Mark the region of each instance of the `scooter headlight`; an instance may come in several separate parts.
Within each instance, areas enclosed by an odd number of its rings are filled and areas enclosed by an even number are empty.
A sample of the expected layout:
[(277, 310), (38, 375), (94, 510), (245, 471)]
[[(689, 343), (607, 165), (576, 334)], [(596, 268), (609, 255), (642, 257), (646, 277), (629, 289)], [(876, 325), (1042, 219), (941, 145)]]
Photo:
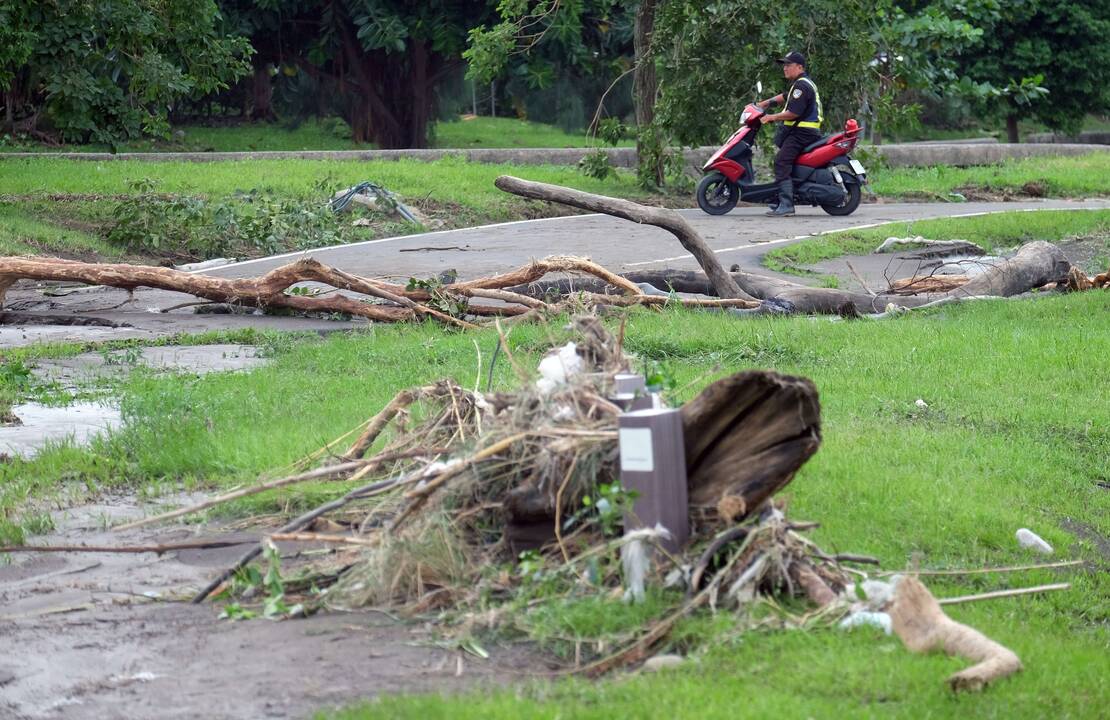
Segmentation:
[(751, 112), (748, 110), (746, 110), (741, 113), (740, 120), (741, 124), (745, 124), (751, 116)]

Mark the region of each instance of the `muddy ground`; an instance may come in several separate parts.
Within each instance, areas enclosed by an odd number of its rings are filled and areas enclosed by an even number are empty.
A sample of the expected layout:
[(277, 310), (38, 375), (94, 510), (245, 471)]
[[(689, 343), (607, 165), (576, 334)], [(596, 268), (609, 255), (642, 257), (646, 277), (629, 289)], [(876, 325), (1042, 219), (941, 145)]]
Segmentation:
[(237, 344), (136, 347), (110, 351), (88, 352), (68, 357), (36, 360), (33, 364), (32, 375), (50, 395), (68, 394), (85, 399), (65, 404), (29, 400), (13, 406), (0, 423), (0, 457), (15, 456), (29, 457), (46, 444), (70, 438), (77, 444), (84, 444), (93, 436), (119, 426), (123, 420), (113, 398), (105, 390), (140, 366), (154, 372), (180, 372), (194, 374), (250, 370), (267, 362), (257, 347)]
[[(242, 540), (244, 545), (215, 549), (129, 555), (94, 553), (46, 554), (15, 553), (8, 565), (0, 566), (0, 717), (17, 719), (188, 718), (204, 717), (210, 719), (307, 718), (322, 709), (389, 692), (455, 691), (481, 684), (504, 684), (547, 669), (539, 654), (525, 646), (486, 646), (492, 656), (487, 661), (435, 646), (436, 628), (426, 624), (405, 624), (382, 612), (325, 613), (301, 620), (220, 620), (220, 603), (188, 604), (188, 597), (249, 548), (261, 531), (177, 525), (112, 533), (104, 527), (143, 515), (133, 498), (118, 498), (56, 514), (57, 532), (34, 539), (37, 544), (147, 544), (211, 538)], [(304, 547), (284, 543), (279, 546), (288, 565), (295, 565)], [(169, 501), (177, 505), (191, 498), (177, 496)]]

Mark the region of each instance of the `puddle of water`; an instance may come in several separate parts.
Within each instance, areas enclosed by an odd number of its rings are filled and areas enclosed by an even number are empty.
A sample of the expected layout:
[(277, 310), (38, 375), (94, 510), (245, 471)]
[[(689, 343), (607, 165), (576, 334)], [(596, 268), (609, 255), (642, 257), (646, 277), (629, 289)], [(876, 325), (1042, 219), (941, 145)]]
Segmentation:
[(48, 442), (64, 440), (71, 437), (76, 444), (85, 444), (95, 435), (120, 426), (122, 419), (119, 410), (111, 405), (94, 402), (77, 402), (64, 407), (49, 407), (34, 402), (13, 406), (12, 411), (21, 421), (21, 425), (0, 427), (0, 453), (27, 458), (31, 457)]
[(268, 359), (258, 356), (258, 348), (254, 346), (230, 344), (148, 347), (103, 352), (91, 352), (67, 358), (45, 359), (37, 362), (35, 373), (39, 378), (72, 386), (80, 383), (105, 378), (122, 378), (138, 365), (157, 370), (202, 374), (212, 372), (240, 371), (253, 369), (266, 363)]

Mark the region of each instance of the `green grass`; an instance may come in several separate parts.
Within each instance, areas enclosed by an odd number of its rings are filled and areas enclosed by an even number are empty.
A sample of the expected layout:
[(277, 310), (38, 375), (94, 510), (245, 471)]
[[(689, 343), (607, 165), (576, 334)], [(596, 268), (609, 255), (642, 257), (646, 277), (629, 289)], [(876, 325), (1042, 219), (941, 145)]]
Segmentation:
[[(556, 126), (522, 120), (506, 118), (473, 117), (451, 122), (440, 122), (435, 127), (435, 148), (577, 148), (587, 147), (596, 144), (583, 133), (567, 133)], [(634, 140), (624, 140), (619, 145), (634, 146)]]
[(904, 198), (947, 201), (959, 200), (950, 193), (973, 191), (1002, 194), (1021, 194), (1028, 183), (1036, 183), (1048, 197), (1085, 197), (1110, 195), (1110, 152), (1097, 152), (1086, 155), (1065, 157), (1042, 157), (1008, 161), (997, 165), (969, 167), (940, 166), (878, 169), (868, 174), (871, 190), (881, 196)]
[[(248, 123), (213, 126), (190, 124), (175, 126), (170, 139), (146, 138), (121, 144), (116, 152), (229, 152), (254, 151), (368, 150), (376, 147), (371, 143), (358, 143), (351, 140), (349, 128), (341, 120), (331, 118), (322, 120), (310, 119), (294, 127), (278, 123)], [(499, 118), (466, 116), (457, 120), (434, 123), (429, 130), (432, 147), (448, 149), (493, 148), (545, 148), (586, 147), (592, 144), (583, 132), (568, 133), (553, 125), (508, 118)], [(110, 146), (96, 144), (49, 146), (38, 143), (10, 141), (0, 144), (0, 152), (111, 152)], [(633, 141), (624, 141), (622, 145), (632, 145)]]
[[(979, 696), (952, 698), (941, 682), (962, 663), (942, 656), (912, 656), (895, 641), (869, 631), (735, 634), (724, 620), (695, 619), (681, 629), (678, 649), (711, 640), (699, 665), (657, 677), (529, 685), (521, 689), (452, 698), (388, 698), (339, 717), (671, 717), (691, 707), (710, 717), (735, 714), (823, 717), (838, 714), (908, 717), (1095, 717), (1110, 699), (1105, 677), (1110, 668), (1110, 575), (1098, 548), (1064, 529), (1065, 518), (1104, 538), (1110, 533), (1110, 493), (1097, 484), (1110, 477), (1110, 406), (1098, 398), (1110, 369), (1109, 294), (1094, 292), (1021, 301), (959, 305), (883, 322), (839, 322), (803, 317), (752, 320), (676, 311), (631, 314), (625, 346), (642, 358), (668, 366), (687, 398), (717, 374), (764, 366), (813, 378), (821, 394), (824, 445), (786, 490), (792, 517), (822, 522), (811, 536), (825, 548), (875, 555), (888, 567), (900, 567), (915, 557), (926, 567), (983, 567), (1030, 561), (1012, 537), (1017, 527), (1030, 527), (1055, 546), (1059, 556), (1085, 558), (1102, 570), (935, 580), (929, 584), (941, 597), (1068, 578), (1076, 587), (1066, 592), (952, 608), (953, 617), (972, 624), (1020, 653), (1027, 670)], [(247, 374), (160, 377), (136, 374), (119, 389), (127, 427), (85, 450), (57, 446), (34, 460), (0, 465), (0, 504), (7, 521), (0, 538), (17, 539), (19, 526), (41, 521), (43, 504), (76, 491), (116, 486), (155, 491), (195, 485), (227, 486), (279, 468), (341, 434), (383, 406), (397, 389), (446, 376), (472, 386), (476, 367), (473, 341), (491, 348), (494, 333), (455, 333), (429, 324), (378, 328), (355, 335), (274, 344), (274, 364)], [(610, 619), (572, 607), (535, 620), (553, 638), (624, 629), (627, 616)], [(301, 507), (339, 488), (318, 486), (275, 493), (237, 511)], [(521, 325), (510, 337), (517, 360), (532, 363), (559, 331)], [(494, 386), (507, 388), (511, 370), (501, 362)]]
[(83, 230), (66, 228), (41, 218), (24, 208), (11, 204), (0, 203), (0, 255), (29, 255), (54, 254), (87, 256), (91, 254), (99, 258), (114, 259), (122, 256), (122, 252), (96, 235)]
[(888, 237), (923, 237), (933, 240), (964, 239), (978, 244), (990, 253), (1034, 240), (1057, 242), (1078, 238), (1093, 237), (1110, 238), (1110, 210), (1039, 210), (1030, 212), (1007, 212), (958, 218), (944, 218), (890, 223), (872, 228), (831, 233), (772, 250), (763, 259), (765, 267), (781, 272), (804, 273), (804, 266), (846, 255), (869, 255)]
[(424, 199), (446, 204), (454, 203), (474, 210), (507, 206), (514, 199), (494, 187), (493, 180), (501, 174), (514, 174), (533, 180), (571, 185), (586, 190), (644, 197), (629, 174), (600, 181), (585, 176), (570, 166), (523, 166), (471, 163), (455, 156), (432, 162), (407, 160), (379, 161), (262, 160), (203, 163), (122, 161), (96, 162), (56, 159), (0, 159), (0, 195), (46, 195), (62, 193), (118, 194), (130, 192), (130, 184), (143, 178), (158, 181), (160, 191), (222, 196), (254, 188), (303, 197), (329, 198), (334, 191), (370, 179), (417, 203)]

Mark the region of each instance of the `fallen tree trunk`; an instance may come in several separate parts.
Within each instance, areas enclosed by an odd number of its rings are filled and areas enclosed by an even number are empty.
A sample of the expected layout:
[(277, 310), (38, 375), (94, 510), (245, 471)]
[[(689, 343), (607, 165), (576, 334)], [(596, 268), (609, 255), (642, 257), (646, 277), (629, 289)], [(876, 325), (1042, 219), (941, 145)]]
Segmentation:
[[(302, 259), (275, 269), (257, 278), (229, 279), (153, 266), (91, 263), (48, 257), (0, 257), (0, 308), (4, 302), (6, 291), (19, 279), (74, 282), (132, 290), (141, 286), (184, 293), (215, 302), (262, 308), (288, 308), (305, 312), (340, 312), (377, 321), (392, 322), (412, 320), (423, 315), (466, 328), (478, 326), (421, 303), (434, 298), (435, 292), (422, 289), (411, 290), (403, 286), (360, 277), (325, 265), (311, 258)], [(537, 305), (533, 300), (499, 290), (506, 287), (535, 281), (550, 273), (580, 272), (588, 274), (630, 296), (623, 304), (634, 303), (639, 297), (649, 304), (656, 304), (658, 299), (644, 297), (637, 286), (600, 266), (582, 258), (556, 256), (533, 262), (502, 275), (446, 285), (436, 292), (468, 298), (485, 297), (516, 305), (468, 305), (465, 314), (477, 316), (521, 315)], [(302, 282), (317, 282), (340, 289), (385, 300), (391, 304), (372, 304), (337, 293), (317, 297), (286, 294), (288, 288)]]
[(652, 224), (670, 231), (701, 265), (714, 292), (721, 297), (737, 297), (777, 301), (803, 313), (836, 314), (877, 313), (892, 305), (905, 308), (914, 308), (946, 298), (955, 299), (977, 296), (1012, 296), (1047, 284), (1067, 280), (1070, 263), (1059, 248), (1047, 242), (1032, 242), (1022, 247), (1014, 257), (993, 266), (964, 286), (950, 292), (911, 296), (859, 293), (836, 289), (811, 287), (776, 278), (745, 272), (726, 273), (714, 253), (688, 222), (675, 212), (544, 183), (526, 181), (510, 176), (501, 176), (494, 182), (500, 189), (524, 197), (562, 203), (574, 207), (603, 213), (640, 223)]
[(527, 198), (556, 202), (578, 208), (611, 215), (643, 224), (651, 224), (673, 233), (686, 250), (691, 253), (705, 272), (719, 297), (728, 298), (754, 299), (739, 287), (734, 279), (726, 272), (713, 252), (693, 228), (682, 216), (670, 209), (651, 207), (628, 201), (584, 192), (561, 186), (524, 180), (510, 176), (499, 176), (494, 183), (501, 190)]

